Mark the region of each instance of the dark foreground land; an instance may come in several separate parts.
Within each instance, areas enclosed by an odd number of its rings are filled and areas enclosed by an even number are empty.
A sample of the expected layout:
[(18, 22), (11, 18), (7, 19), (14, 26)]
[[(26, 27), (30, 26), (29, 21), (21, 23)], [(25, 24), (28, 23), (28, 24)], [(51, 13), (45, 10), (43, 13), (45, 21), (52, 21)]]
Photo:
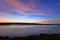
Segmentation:
[(24, 37), (15, 37), (11, 38), (7, 36), (4, 37), (0, 36), (0, 40), (60, 40), (60, 34), (39, 34), (41, 35), (36, 35)]

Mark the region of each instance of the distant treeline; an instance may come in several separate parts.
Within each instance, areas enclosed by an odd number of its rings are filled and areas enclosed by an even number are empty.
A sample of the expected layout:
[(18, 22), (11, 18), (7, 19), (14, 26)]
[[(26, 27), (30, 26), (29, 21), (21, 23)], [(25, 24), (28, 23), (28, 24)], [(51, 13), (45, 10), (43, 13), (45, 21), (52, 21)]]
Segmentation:
[(60, 34), (41, 34), (39, 35), (35, 35), (23, 37), (15, 37), (11, 38), (7, 36), (4, 37), (0, 36), (0, 40), (60, 40)]
[(60, 24), (47, 24), (35, 23), (0, 23), (0, 25), (60, 25)]

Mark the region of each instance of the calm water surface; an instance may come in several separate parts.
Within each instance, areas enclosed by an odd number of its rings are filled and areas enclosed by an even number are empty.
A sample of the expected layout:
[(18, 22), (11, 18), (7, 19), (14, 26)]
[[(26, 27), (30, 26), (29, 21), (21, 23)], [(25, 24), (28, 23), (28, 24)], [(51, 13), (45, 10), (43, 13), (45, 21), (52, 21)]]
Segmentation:
[(5, 35), (12, 37), (18, 36), (16, 37), (20, 36), (24, 36), (33, 35), (37, 35), (41, 33), (47, 33), (52, 34), (53, 33), (60, 34), (60, 26), (58, 25), (0, 25), (0, 35), (3, 36), (7, 36)]

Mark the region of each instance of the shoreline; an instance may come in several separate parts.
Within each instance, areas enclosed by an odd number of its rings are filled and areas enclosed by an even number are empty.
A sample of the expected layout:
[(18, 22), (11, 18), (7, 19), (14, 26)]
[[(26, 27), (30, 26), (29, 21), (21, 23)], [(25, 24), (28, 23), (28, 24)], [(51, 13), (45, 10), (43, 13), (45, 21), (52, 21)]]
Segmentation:
[(60, 25), (60, 24), (44, 24), (32, 23), (0, 23), (0, 25)]

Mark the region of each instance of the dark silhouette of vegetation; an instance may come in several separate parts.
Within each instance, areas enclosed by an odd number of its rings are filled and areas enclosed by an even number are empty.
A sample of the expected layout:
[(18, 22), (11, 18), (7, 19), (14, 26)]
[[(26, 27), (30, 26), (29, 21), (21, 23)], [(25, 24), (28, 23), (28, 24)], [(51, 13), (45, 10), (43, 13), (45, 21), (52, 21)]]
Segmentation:
[(60, 25), (60, 24), (47, 24), (35, 23), (0, 23), (0, 25)]
[(0, 40), (60, 40), (60, 34), (41, 34), (39, 35), (35, 35), (23, 37), (15, 37), (11, 38), (7, 36), (4, 37), (0, 36)]

